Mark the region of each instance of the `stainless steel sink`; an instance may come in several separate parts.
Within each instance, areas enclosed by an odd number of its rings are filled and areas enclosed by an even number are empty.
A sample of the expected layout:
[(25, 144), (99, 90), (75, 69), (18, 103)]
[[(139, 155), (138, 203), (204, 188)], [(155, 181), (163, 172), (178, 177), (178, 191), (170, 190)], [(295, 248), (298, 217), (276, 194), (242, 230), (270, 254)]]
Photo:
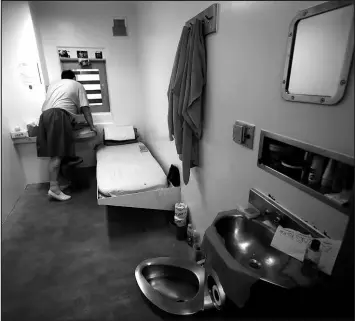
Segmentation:
[(249, 219), (236, 209), (219, 213), (212, 224), (206, 230), (202, 244), (202, 248), (206, 256), (205, 268), (207, 281), (213, 279), (213, 274), (218, 275), (221, 287), (226, 296), (240, 308), (244, 307), (250, 295), (250, 289), (256, 282), (265, 281), (278, 288), (289, 289), (297, 287), (309, 287), (318, 282), (319, 276), (318, 272), (306, 273), (302, 262), (272, 247), (271, 243), (278, 224), (287, 228), (292, 228), (302, 233), (309, 234), (315, 237), (323, 237), (320, 233), (265, 195), (256, 190), (251, 189), (248, 202), (262, 213), (268, 213), (255, 219)]
[(223, 239), (225, 247), (232, 257), (240, 263), (244, 268), (250, 269), (262, 279), (269, 282), (282, 286), (286, 286), (284, 277), (281, 272), (285, 266), (290, 263), (293, 258), (270, 246), (274, 233), (272, 229), (256, 221), (247, 219), (241, 215), (236, 214), (225, 216), (218, 220), (215, 224), (216, 231)]

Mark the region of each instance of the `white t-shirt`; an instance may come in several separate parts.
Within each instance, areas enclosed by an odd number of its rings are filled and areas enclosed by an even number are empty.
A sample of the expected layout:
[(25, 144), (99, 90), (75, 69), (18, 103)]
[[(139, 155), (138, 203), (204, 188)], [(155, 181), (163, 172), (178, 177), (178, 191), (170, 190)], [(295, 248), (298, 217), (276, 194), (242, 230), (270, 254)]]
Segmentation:
[(42, 107), (42, 112), (49, 109), (54, 108), (60, 108), (65, 110), (72, 114), (76, 115), (80, 113), (80, 107), (89, 106), (89, 103), (86, 92), (82, 84), (74, 80), (68, 79), (62, 79), (50, 85), (47, 90), (46, 99)]

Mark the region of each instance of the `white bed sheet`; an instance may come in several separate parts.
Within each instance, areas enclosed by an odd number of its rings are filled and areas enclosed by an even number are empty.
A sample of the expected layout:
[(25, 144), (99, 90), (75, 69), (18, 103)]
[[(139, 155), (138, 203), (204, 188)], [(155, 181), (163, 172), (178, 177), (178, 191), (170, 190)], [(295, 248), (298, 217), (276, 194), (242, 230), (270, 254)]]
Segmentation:
[[(160, 166), (142, 142), (115, 146), (105, 146), (99, 149), (97, 153), (97, 182), (99, 192), (106, 196), (115, 196), (132, 193), (140, 192), (167, 187), (167, 178), (164, 172)], [(144, 149), (147, 151), (140, 151)]]

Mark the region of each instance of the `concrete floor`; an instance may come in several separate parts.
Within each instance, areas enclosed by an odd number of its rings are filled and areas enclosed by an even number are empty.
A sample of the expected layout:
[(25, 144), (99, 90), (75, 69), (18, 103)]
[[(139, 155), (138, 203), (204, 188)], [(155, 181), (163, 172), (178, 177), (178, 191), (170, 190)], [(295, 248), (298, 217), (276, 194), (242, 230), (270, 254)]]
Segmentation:
[[(48, 188), (47, 184), (29, 186), (24, 192), (11, 215), (7, 219), (2, 228), (2, 320), (34, 320), (38, 321), (67, 320), (165, 320), (182, 319), (171, 316), (151, 307), (141, 294), (134, 277), (134, 271), (137, 265), (146, 258), (164, 256), (188, 257), (190, 249), (185, 242), (177, 241), (175, 236), (162, 219), (165, 213), (146, 210), (142, 211), (128, 208), (116, 208), (109, 218), (119, 215), (120, 220), (108, 223), (105, 208), (97, 205), (96, 196), (96, 184), (94, 173), (91, 171), (76, 182), (82, 182), (70, 191), (72, 199), (67, 202), (50, 201), (46, 195)], [(221, 313), (206, 312), (192, 316), (184, 317), (184, 320), (208, 319), (215, 320), (225, 319)]]
[(166, 212), (115, 207), (107, 213), (105, 207), (97, 206), (95, 170), (80, 170), (74, 178), (75, 184), (70, 193), (73, 197), (69, 202), (50, 201), (47, 196), (48, 185), (32, 185), (27, 188), (2, 227), (2, 321), (42, 321), (96, 320), (103, 321), (120, 320), (124, 321), (137, 320), (157, 321), (164, 320), (235, 320), (250, 319), (275, 320), (276, 316), (274, 312), (285, 310), (278, 315), (280, 320), (303, 320), (308, 319), (329, 320), (340, 319), (353, 320), (351, 295), (345, 294), (342, 286), (325, 290), (321, 288), (314, 292), (290, 292), (286, 295), (274, 293), (262, 283), (254, 288), (247, 307), (239, 311), (234, 307), (227, 313), (208, 311), (185, 317), (178, 317), (166, 314), (148, 303), (139, 290), (134, 275), (135, 268), (144, 259), (162, 256), (190, 257), (190, 249), (185, 242), (176, 240), (175, 236), (166, 224)]

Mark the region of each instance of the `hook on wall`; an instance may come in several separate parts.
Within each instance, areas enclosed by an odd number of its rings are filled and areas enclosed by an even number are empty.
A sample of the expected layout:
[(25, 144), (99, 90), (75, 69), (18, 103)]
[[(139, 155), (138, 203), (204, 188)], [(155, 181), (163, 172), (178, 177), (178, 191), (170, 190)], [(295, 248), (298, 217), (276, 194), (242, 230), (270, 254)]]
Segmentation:
[(217, 30), (217, 14), (218, 4), (214, 4), (204, 10), (194, 17), (187, 21), (186, 26), (191, 27), (195, 21), (196, 20), (201, 20), (204, 25), (204, 34), (205, 36), (211, 33), (215, 33)]

